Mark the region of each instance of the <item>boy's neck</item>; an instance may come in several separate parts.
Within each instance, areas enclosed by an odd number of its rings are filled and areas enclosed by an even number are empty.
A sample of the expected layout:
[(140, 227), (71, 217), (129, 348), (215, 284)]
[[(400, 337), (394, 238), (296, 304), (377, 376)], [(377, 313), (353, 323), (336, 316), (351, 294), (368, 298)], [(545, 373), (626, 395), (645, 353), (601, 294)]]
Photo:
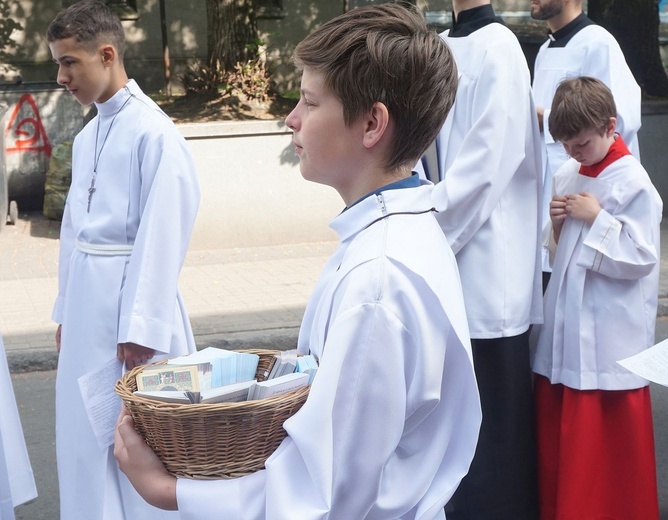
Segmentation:
[(358, 201), (373, 192), (378, 190), (383, 187), (411, 176), (412, 172), (409, 167), (403, 167), (390, 171), (383, 169), (361, 172), (358, 177), (359, 181), (353, 185), (338, 189), (339, 193), (347, 207)]
[(120, 68), (113, 71), (110, 80), (109, 85), (106, 91), (106, 95), (98, 100), (99, 103), (104, 103), (113, 97), (115, 94), (126, 86), (129, 80), (126, 72), (124, 68)]
[(414, 173), (409, 171), (408, 175), (403, 175), (403, 173), (397, 176), (387, 172), (383, 178), (385, 182), (380, 182), (376, 185), (370, 188), (363, 190), (364, 194), (355, 199), (351, 202), (344, 200), (346, 204), (346, 208), (353, 206), (372, 195), (373, 194), (391, 189), (398, 189), (416, 186), (421, 181), (417, 180), (414, 186), (410, 178)]

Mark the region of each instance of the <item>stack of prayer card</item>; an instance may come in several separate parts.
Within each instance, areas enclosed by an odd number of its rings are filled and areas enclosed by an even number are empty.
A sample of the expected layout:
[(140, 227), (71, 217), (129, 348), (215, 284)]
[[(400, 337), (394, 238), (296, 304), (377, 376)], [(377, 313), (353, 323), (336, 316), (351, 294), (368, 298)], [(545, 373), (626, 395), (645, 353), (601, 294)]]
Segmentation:
[(255, 379), (259, 358), (257, 354), (236, 352), (210, 347), (189, 355), (171, 359), (165, 364), (152, 365), (145, 368), (137, 375), (137, 395), (165, 402), (190, 403), (209, 403), (245, 401)]
[(248, 397), (248, 401), (262, 399), (275, 396), (280, 395), (297, 390), (308, 385), (309, 375), (305, 373), (291, 373), (261, 382), (258, 382), (251, 386)]

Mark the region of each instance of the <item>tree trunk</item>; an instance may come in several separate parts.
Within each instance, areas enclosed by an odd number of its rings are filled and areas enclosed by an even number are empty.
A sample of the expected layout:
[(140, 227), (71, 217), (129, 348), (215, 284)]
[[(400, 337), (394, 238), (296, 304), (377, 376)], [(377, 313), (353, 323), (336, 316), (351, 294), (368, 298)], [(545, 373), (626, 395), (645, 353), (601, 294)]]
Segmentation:
[(668, 79), (661, 60), (658, 37), (659, 21), (658, 4), (657, 0), (588, 0), (588, 16), (594, 21), (608, 30), (618, 41), (631, 70), (644, 93), (653, 96), (668, 97)]
[(236, 63), (249, 61), (257, 57), (258, 53), (257, 44), (258, 34), (255, 13), (253, 7), (253, 0), (206, 0), (208, 24), (208, 64), (215, 70), (226, 72), (232, 71)]

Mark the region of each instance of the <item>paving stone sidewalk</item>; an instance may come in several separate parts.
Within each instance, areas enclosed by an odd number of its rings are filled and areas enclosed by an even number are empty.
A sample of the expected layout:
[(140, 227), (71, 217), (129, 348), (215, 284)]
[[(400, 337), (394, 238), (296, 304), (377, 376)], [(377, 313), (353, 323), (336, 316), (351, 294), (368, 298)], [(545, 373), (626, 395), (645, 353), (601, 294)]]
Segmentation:
[[(215, 250), (189, 250), (180, 279), (180, 286), (191, 320), (198, 348), (213, 346), (229, 348), (291, 348), (295, 345), (299, 326), (307, 300), (327, 259), (337, 245), (333, 242), (315, 243)], [(17, 225), (8, 225), (0, 233), (0, 328), (11, 370), (15, 372), (54, 369), (56, 364), (54, 333), (56, 327), (50, 318), (57, 291), (57, 263), (60, 223), (46, 219), (38, 211), (20, 215)], [(661, 278), (658, 317), (668, 320), (668, 222), (662, 228)]]
[[(299, 326), (307, 300), (327, 259), (337, 244), (333, 242), (215, 250), (188, 251), (179, 283), (190, 318), (198, 347), (215, 346), (230, 348), (290, 348), (295, 345)], [(57, 290), (57, 260), (59, 244), (59, 222), (49, 220), (35, 212), (21, 215), (16, 225), (5, 227), (0, 233), (0, 327), (11, 371), (15, 372), (56, 368), (56, 360), (54, 335), (56, 328), (50, 317)]]

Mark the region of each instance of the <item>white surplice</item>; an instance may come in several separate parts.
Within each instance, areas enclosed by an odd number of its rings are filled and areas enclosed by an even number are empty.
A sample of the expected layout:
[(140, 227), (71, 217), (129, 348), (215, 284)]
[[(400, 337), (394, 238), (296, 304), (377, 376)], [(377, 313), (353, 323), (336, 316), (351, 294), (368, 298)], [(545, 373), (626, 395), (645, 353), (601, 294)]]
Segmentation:
[(586, 191), (595, 196), (603, 208), (592, 225), (568, 217), (563, 226), (557, 247), (551, 239), (550, 248), (554, 253), (553, 271), (545, 296), (545, 324), (533, 332), (539, 337), (532, 361), (533, 370), (557, 383), (579, 390), (627, 390), (646, 386), (648, 382), (619, 365), (617, 361), (640, 352), (654, 344), (659, 274), (660, 226), (662, 215), (662, 201), (644, 169), (633, 156), (627, 155), (608, 166), (595, 178), (578, 174), (579, 164), (571, 158), (554, 176), (552, 193), (562, 195)]
[(456, 256), (461, 276), (471, 337), (485, 339), (516, 336), (527, 331), (530, 324), (541, 322), (542, 302), (540, 271), (540, 201), (542, 194), (539, 129), (531, 94), (529, 70), (517, 39), (507, 27), (498, 23), (491, 23), (464, 37), (449, 37), (447, 30), (442, 36), (454, 54), (457, 63), (459, 82), (455, 103), (437, 139), (438, 169), (439, 182), (433, 190), (433, 205), (439, 211), (437, 218)]
[[(559, 83), (565, 79), (582, 76), (589, 76), (597, 78), (609, 87), (614, 97), (617, 110), (617, 132), (621, 135), (629, 150), (636, 158), (640, 158), (637, 134), (641, 126), (641, 90), (627, 64), (622, 51), (614, 37), (605, 29), (597, 25), (589, 25), (577, 32), (564, 47), (549, 47), (549, 39), (540, 48), (536, 58), (534, 68), (533, 91), (536, 105), (545, 108), (543, 123), (543, 145), (542, 149), (544, 173), (543, 178), (544, 188), (542, 221), (544, 226), (549, 225), (549, 204), (551, 196), (551, 179), (554, 174), (569, 158), (561, 143), (554, 141), (549, 131), (549, 116), (553, 98)], [(547, 250), (543, 250), (543, 271), (550, 271)]]
[(37, 497), (37, 492), (33, 474), (24, 438), (19, 415), (17, 408), (3, 343), (0, 336), (0, 519), (13, 518), (13, 508)]
[[(62, 346), (59, 358), (56, 388), (56, 443), (62, 518), (68, 520), (138, 520), (170, 517), (167, 513), (148, 506), (135, 491), (117, 467), (111, 448), (99, 448), (85, 410), (76, 379), (116, 357), (118, 343), (131, 342), (156, 349), (154, 360), (182, 355), (194, 351), (195, 345), (189, 322), (177, 285), (199, 203), (199, 187), (189, 147), (170, 119), (131, 81), (104, 104), (97, 104), (98, 114), (75, 139), (73, 150), (73, 176), (62, 223), (59, 265), (59, 291), (52, 318), (62, 325)], [(95, 149), (99, 158), (94, 192), (87, 212)], [(105, 251), (86, 253), (80, 249), (118, 248), (116, 253)]]
[(266, 469), (238, 479), (215, 481), (178, 480), (177, 497), (182, 519), (224, 520), (295, 519), (443, 519), (443, 508), (468, 470), (475, 450), (481, 417), (461, 290), (455, 260), (430, 209), (430, 184), (412, 188), (390, 190), (363, 199), (335, 218), (330, 225), (339, 235), (340, 246), (329, 260), (307, 306), (299, 337), (299, 352), (312, 352), (321, 362), (304, 407), (284, 424), (289, 435), (266, 463)]

